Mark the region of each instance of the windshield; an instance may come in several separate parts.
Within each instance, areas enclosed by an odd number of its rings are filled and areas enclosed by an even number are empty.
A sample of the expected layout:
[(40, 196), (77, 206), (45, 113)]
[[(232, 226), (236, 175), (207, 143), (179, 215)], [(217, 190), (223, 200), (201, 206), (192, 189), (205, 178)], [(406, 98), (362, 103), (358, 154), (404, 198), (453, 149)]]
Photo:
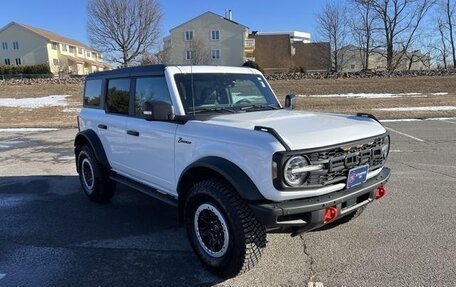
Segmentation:
[(272, 91), (262, 76), (250, 74), (176, 74), (175, 79), (184, 108), (186, 113), (206, 111), (230, 111), (268, 109), (279, 108), (279, 104)]

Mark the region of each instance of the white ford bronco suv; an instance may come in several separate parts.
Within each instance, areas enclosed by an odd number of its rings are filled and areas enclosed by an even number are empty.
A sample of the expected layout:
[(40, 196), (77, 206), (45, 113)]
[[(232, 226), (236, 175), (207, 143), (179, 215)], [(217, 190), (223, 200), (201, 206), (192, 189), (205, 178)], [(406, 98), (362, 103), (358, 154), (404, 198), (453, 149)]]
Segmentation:
[(285, 232), (295, 235), (330, 224), (341, 224), (356, 216), (371, 202), (385, 195), (385, 185), (391, 170), (384, 166), (389, 152), (390, 142), (388, 131), (370, 114), (344, 115), (294, 111), (295, 97), (288, 95), (283, 108), (262, 73), (250, 68), (203, 66), (172, 66), (154, 65), (99, 72), (87, 76), (82, 109), (78, 118), (79, 131), (74, 142), (77, 169), (84, 192), (91, 199), (98, 202), (108, 201), (113, 195), (117, 183), (129, 186), (177, 207), (180, 221), (185, 224), (189, 240), (196, 254), (210, 271), (224, 277), (233, 277), (252, 268), (258, 261), (265, 246), (267, 232)]

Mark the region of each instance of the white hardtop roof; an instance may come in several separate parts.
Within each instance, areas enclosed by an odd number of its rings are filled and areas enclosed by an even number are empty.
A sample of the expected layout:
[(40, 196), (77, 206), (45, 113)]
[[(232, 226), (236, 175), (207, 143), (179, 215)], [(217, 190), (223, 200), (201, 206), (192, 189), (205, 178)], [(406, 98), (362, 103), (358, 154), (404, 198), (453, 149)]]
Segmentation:
[(165, 69), (173, 73), (226, 73), (249, 74), (262, 74), (258, 70), (246, 67), (241, 67), (219, 66), (202, 66), (192, 65), (194, 66), (189, 65), (181, 66), (167, 66)]

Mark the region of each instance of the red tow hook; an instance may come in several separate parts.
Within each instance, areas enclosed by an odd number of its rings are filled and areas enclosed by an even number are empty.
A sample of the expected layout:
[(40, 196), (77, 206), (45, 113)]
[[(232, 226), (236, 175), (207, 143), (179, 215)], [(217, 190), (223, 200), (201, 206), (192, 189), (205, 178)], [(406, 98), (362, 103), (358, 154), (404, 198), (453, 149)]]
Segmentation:
[(375, 191), (375, 199), (379, 199), (383, 197), (387, 194), (387, 188), (382, 185), (380, 186), (378, 186)]
[(329, 222), (333, 220), (338, 216), (339, 212), (337, 207), (335, 206), (331, 206), (333, 207), (327, 207), (325, 210), (324, 219), (324, 223), (325, 223)]

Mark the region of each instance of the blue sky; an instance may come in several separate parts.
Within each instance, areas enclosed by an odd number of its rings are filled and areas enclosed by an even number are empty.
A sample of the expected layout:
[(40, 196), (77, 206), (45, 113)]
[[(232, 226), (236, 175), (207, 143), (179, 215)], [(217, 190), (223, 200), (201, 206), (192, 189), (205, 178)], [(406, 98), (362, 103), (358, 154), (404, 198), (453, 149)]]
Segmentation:
[[(163, 9), (164, 15), (162, 26), (162, 36), (166, 36), (170, 29), (209, 10), (224, 16), (225, 9), (233, 9), (233, 20), (248, 26), (250, 30), (271, 31), (297, 30), (315, 34), (314, 16), (325, 2), (321, 0), (244, 1), (210, 0), (159, 0)], [(55, 32), (62, 35), (88, 43), (86, 32), (86, 0), (69, 1), (53, 0), (8, 0), (1, 3), (0, 26), (2, 27), (12, 21), (23, 23)]]

